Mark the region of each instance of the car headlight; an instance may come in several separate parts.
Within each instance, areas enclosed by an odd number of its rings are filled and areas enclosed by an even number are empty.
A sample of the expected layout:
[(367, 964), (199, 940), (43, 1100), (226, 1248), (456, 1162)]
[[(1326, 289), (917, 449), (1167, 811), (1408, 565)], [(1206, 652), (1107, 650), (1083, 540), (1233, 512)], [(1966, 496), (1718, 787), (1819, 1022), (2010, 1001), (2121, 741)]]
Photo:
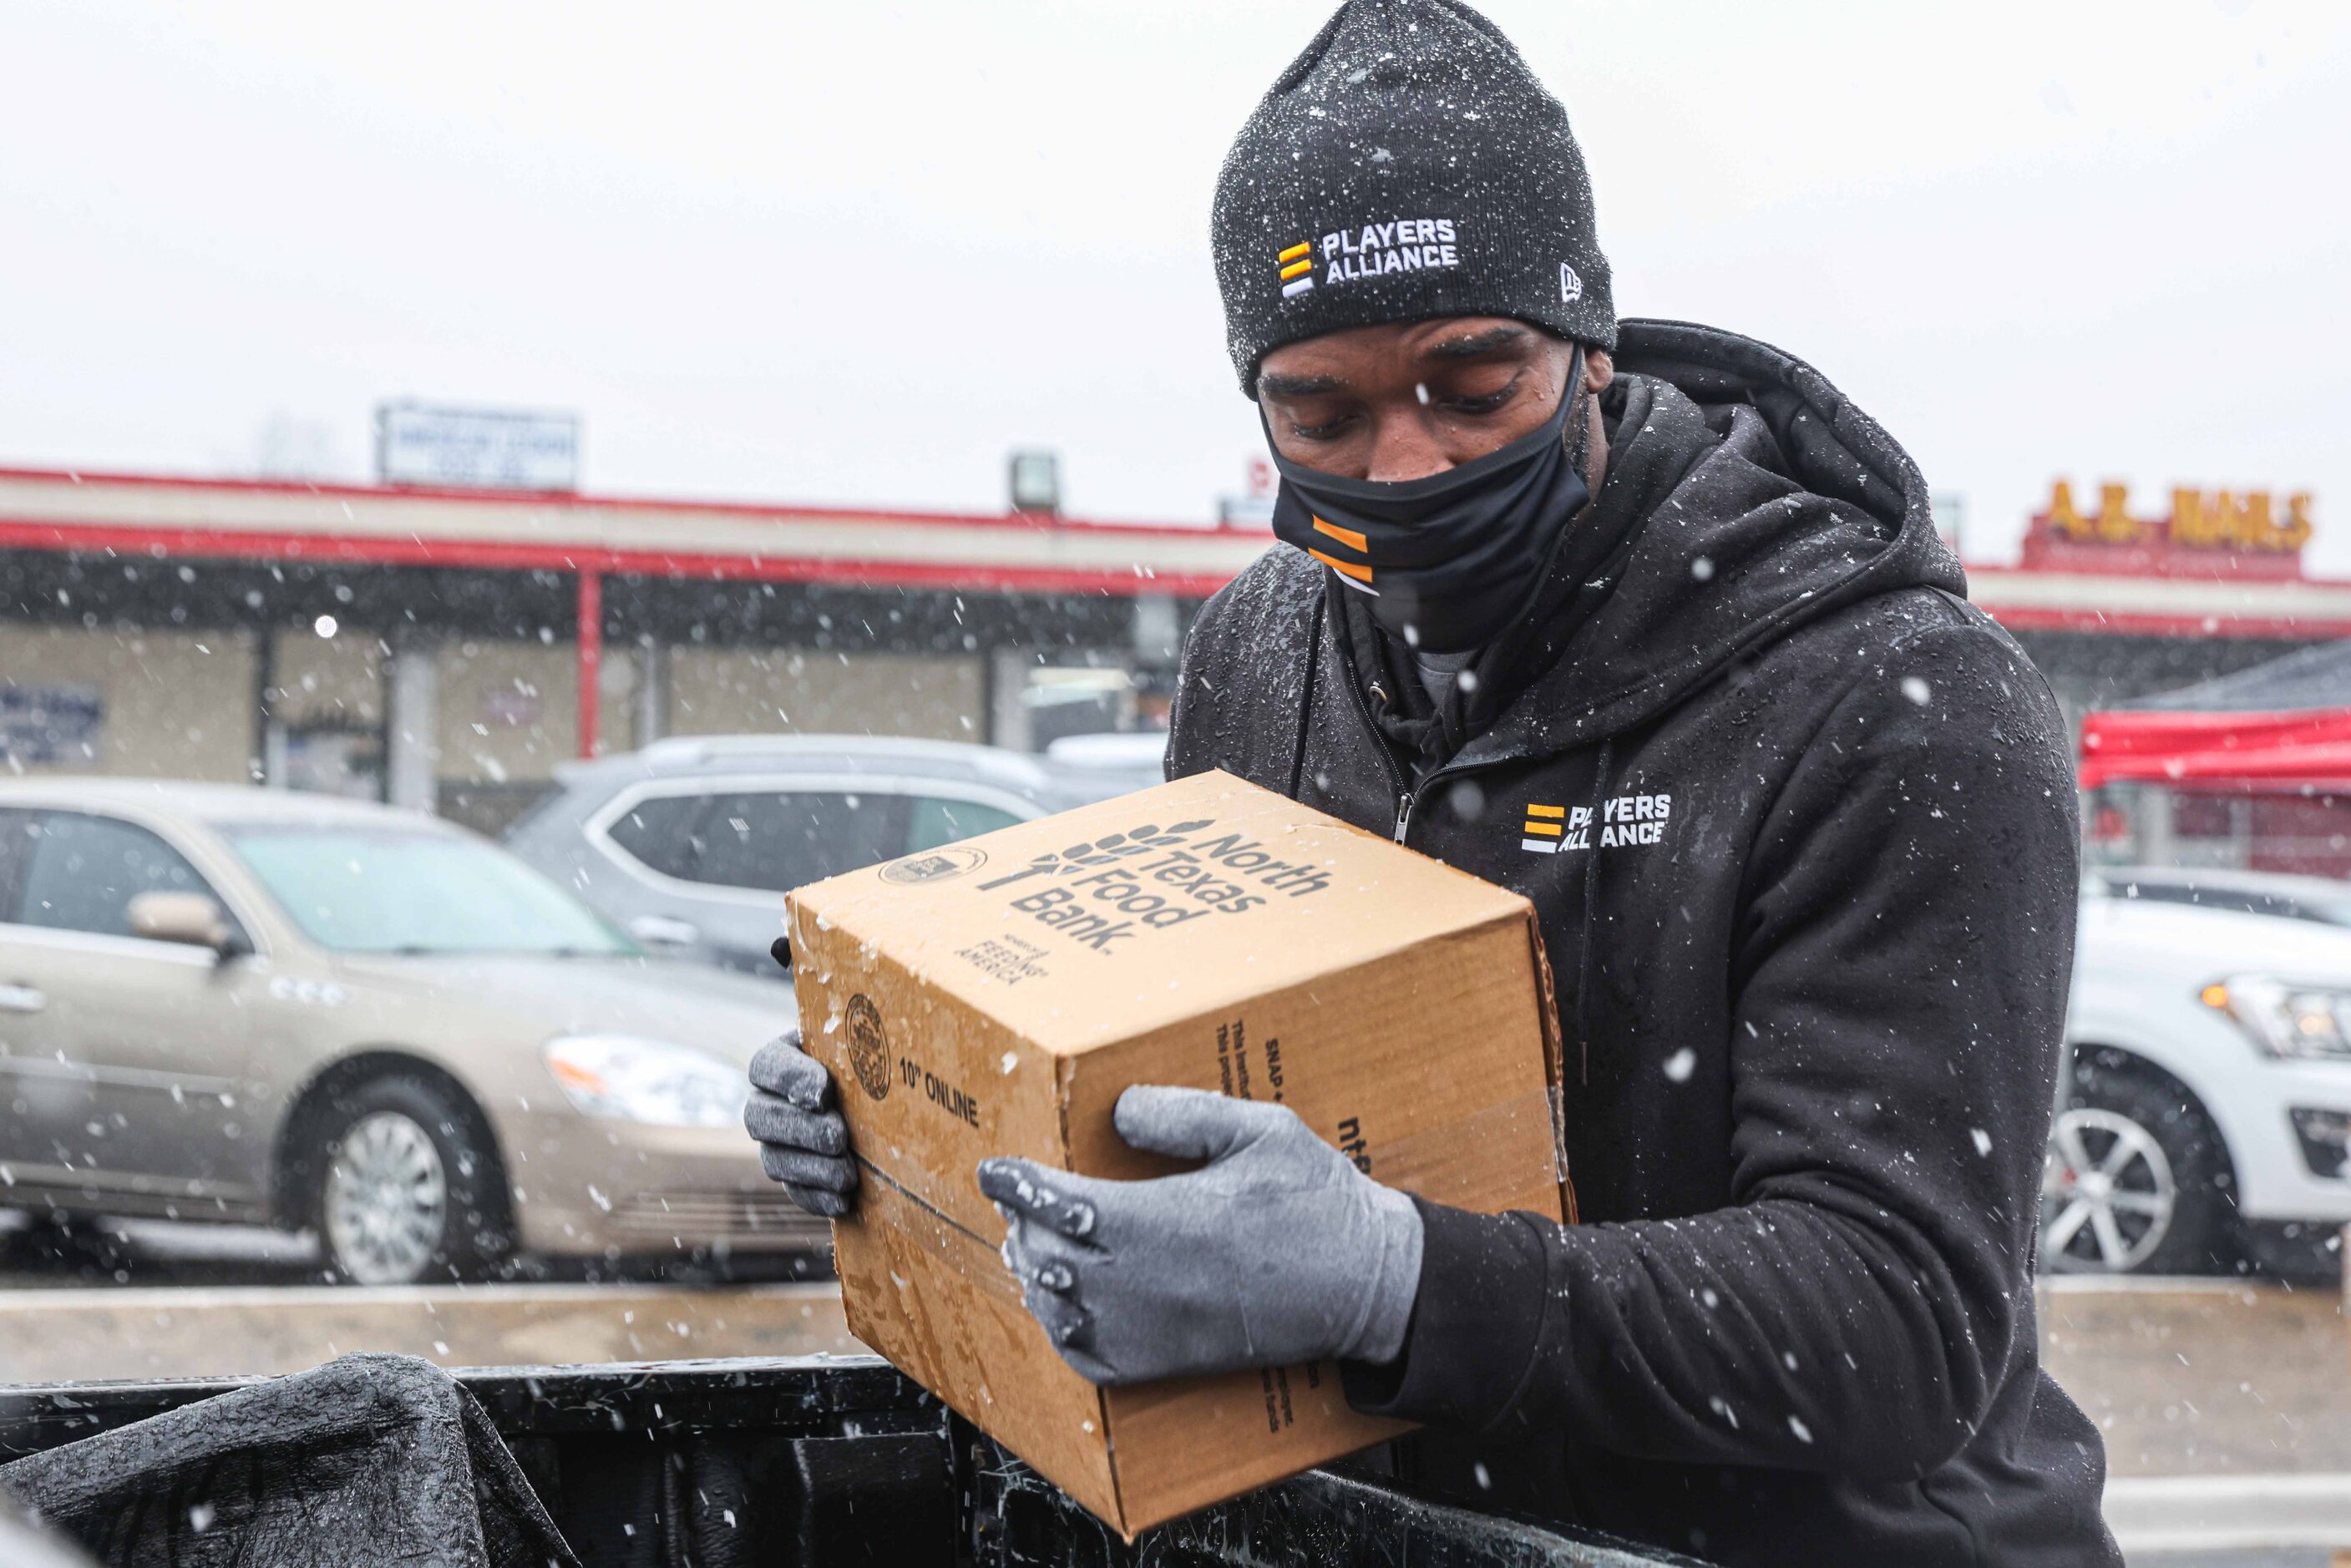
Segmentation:
[(564, 1094), (578, 1109), (590, 1116), (669, 1127), (720, 1127), (739, 1125), (749, 1089), (744, 1071), (686, 1046), (638, 1037), (598, 1034), (557, 1037), (544, 1044), (543, 1056)]
[(2228, 1015), (2265, 1054), (2283, 1059), (2351, 1060), (2351, 989), (2306, 984), (2263, 976), (2236, 976), (2203, 986), (2198, 996), (2204, 1004)]

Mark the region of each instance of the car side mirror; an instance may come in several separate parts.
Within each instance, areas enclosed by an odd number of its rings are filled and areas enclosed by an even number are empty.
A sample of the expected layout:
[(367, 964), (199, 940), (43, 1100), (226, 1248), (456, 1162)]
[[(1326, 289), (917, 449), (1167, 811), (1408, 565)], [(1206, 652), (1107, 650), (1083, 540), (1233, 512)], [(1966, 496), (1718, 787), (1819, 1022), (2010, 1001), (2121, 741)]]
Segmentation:
[(651, 947), (668, 949), (689, 948), (700, 942), (700, 932), (696, 926), (686, 920), (663, 915), (645, 915), (632, 918), (626, 928), (632, 938)]
[(237, 946), (235, 930), (217, 901), (204, 893), (152, 891), (134, 896), (125, 910), (131, 933), (143, 939), (207, 948), (221, 956), (228, 956)]

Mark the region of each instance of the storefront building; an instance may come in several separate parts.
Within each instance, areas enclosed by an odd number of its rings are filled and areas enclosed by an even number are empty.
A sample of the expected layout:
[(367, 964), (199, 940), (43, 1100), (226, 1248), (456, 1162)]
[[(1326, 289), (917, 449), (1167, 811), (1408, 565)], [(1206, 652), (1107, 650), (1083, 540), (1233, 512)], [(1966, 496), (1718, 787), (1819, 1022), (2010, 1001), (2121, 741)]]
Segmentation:
[[(2124, 484), (2101, 484), (2094, 503), (2062, 481), (2030, 524), (2018, 568), (1970, 571), (1971, 593), (2015, 633), (2051, 679), (2078, 733), (2085, 714), (2216, 682), (2351, 635), (2345, 607), (2351, 585), (2307, 577), (2301, 559), (2314, 530), (2311, 497), (2174, 487), (2164, 515), (2137, 510)], [(2179, 866), (2351, 876), (2351, 803), (2325, 788), (2253, 777), (2247, 774), (2112, 783), (2085, 797), (2085, 849), (2092, 864)], [(2101, 772), (2085, 764), (2085, 783), (2097, 783)]]
[[(1168, 527), (1079, 522), (1042, 514), (969, 515), (607, 499), (586, 496), (0, 471), (0, 764), (12, 769), (237, 780), (388, 798), (496, 829), (547, 787), (559, 763), (677, 734), (841, 732), (927, 736), (1037, 749), (1061, 733), (1163, 723), (1178, 645), (1200, 602), (1271, 543), (1262, 525)], [(2179, 492), (2170, 518), (2138, 518), (2117, 485), (2085, 511), (2061, 484), (2014, 566), (1971, 566), (1971, 594), (2024, 642), (2072, 712), (2207, 679), (2351, 632), (2351, 586), (2302, 576), (2309, 502)]]
[(1079, 524), (1044, 515), (967, 516), (602, 500), (583, 497), (15, 472), (0, 472), (0, 763), (12, 769), (242, 780), (386, 798), (496, 828), (545, 788), (558, 763), (676, 734), (839, 731), (988, 742), (1028, 750), (1071, 731), (1146, 726), (1163, 714), (1182, 632), (1199, 603), (1266, 545), (1263, 534)]

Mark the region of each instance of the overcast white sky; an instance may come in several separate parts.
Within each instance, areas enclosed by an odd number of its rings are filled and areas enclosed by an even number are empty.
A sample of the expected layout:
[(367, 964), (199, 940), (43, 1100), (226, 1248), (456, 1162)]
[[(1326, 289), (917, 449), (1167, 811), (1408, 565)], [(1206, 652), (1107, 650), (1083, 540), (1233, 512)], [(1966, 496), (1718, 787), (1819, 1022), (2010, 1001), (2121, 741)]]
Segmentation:
[[(925, 4), (110, 4), (0, 0), (0, 463), (250, 472), (268, 441), (348, 478), (366, 475), (370, 410), (387, 395), (576, 410), (585, 417), (586, 483), (598, 492), (996, 509), (1010, 446), (1059, 448), (1075, 513), (1204, 521), (1259, 445), (1226, 361), (1205, 234), (1217, 162), (1253, 101), (1328, 14), (1324, 0), (1009, 0)], [(1691, 317), (1765, 337), (1812, 361), (1905, 441), (1937, 485), (1969, 496), (1970, 555), (2004, 556), (2053, 474), (2129, 479), (2150, 514), (2174, 481), (2316, 491), (2320, 565), (2351, 574), (2351, 7), (2334, 0), (2112, 0), (2108, 4), (1491, 1), (1485, 6), (1566, 104), (1593, 168), (1620, 312)]]

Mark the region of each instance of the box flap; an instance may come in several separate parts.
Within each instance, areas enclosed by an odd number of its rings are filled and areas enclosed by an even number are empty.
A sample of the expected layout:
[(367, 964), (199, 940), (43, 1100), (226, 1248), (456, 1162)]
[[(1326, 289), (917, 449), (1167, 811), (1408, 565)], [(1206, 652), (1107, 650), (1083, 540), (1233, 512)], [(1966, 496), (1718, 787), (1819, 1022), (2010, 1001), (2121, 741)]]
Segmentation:
[(1522, 898), (1223, 773), (1209, 773), (811, 885), (790, 896), (805, 917), (883, 945), (929, 985), (987, 1012), (1008, 1029), (1048, 1052), (1076, 1052), (1311, 978), (1351, 959), (1373, 957), (1529, 908)]

